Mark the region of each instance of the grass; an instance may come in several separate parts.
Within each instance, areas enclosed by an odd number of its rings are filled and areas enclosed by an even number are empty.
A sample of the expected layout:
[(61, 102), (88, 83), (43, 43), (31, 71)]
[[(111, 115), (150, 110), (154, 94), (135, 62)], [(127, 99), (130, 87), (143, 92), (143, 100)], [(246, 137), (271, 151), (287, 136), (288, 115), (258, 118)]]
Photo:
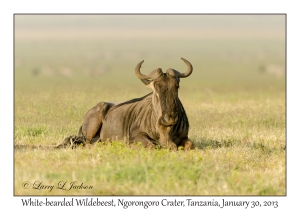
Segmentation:
[[(191, 93), (181, 97), (190, 122), (189, 138), (198, 146), (196, 150), (187, 152), (183, 151), (171, 152), (162, 149), (148, 150), (141, 147), (132, 147), (120, 142), (105, 144), (100, 143), (91, 148), (67, 149), (56, 150), (48, 148), (59, 143), (67, 136), (76, 134), (85, 112), (98, 101), (91, 98), (92, 103), (85, 99), (95, 96), (98, 91), (85, 93), (83, 97), (74, 99), (73, 95), (80, 89), (69, 94), (69, 86), (60, 89), (61, 93), (38, 94), (24, 93), (15, 95), (15, 145), (38, 145), (42, 148), (21, 148), (15, 149), (15, 195), (22, 195), (285, 195), (285, 175), (285, 95), (284, 91), (269, 92), (253, 91), (247, 96), (248, 91), (238, 92), (215, 92), (211, 97), (205, 95), (198, 97)], [(56, 185), (61, 181), (71, 182), (76, 181), (94, 187), (88, 190), (73, 190), (67, 191), (56, 189), (52, 191), (31, 189), (22, 189), (22, 184), (26, 180), (32, 182), (41, 180), (45, 184)], [(112, 91), (112, 97), (103, 92), (103, 97), (110, 101), (119, 93)], [(232, 99), (229, 95), (235, 95)], [(101, 98), (101, 92), (98, 97)]]
[[(267, 152), (260, 147), (248, 146), (239, 146), (199, 149), (188, 152), (183, 151), (171, 152), (164, 150), (147, 150), (143, 148), (133, 148), (117, 141), (107, 145), (100, 144), (90, 149), (65, 150), (19, 150), (16, 165), (22, 164), (21, 158), (31, 159), (31, 164), (36, 166), (34, 171), (29, 171), (22, 167), (17, 167), (15, 173), (24, 175), (15, 177), (15, 194), (46, 195), (125, 195), (234, 195), (238, 194), (259, 195), (278, 195), (285, 185), (285, 177), (279, 178), (273, 174), (284, 173), (284, 158), (279, 149), (273, 149)], [(24, 178), (32, 182), (37, 180), (47, 184), (52, 184), (56, 187), (59, 181), (76, 181), (85, 185), (93, 186), (93, 190), (71, 190), (71, 192), (55, 189), (51, 192), (45, 190), (41, 191), (35, 190), (25, 190), (18, 187), (24, 182)], [(48, 163), (52, 163), (50, 168)]]
[[(286, 158), (285, 77), (278, 78), (274, 75), (260, 72), (258, 66), (271, 64), (284, 65), (284, 41), (279, 39), (225, 39), (205, 40), (199, 39), (187, 40), (183, 39), (176, 42), (165, 40), (129, 40), (124, 43), (124, 39), (100, 40), (69, 39), (63, 38), (33, 40), (25, 38), (15, 41), (14, 126), (14, 195), (21, 195), (286, 195)], [(129, 146), (122, 142), (100, 143), (92, 147), (56, 150), (52, 148), (68, 136), (76, 134), (86, 111), (100, 101), (120, 102), (145, 95), (150, 92), (135, 76), (133, 71), (135, 66), (140, 60), (145, 59), (142, 70), (146, 73), (160, 66), (164, 69), (171, 67), (181, 70), (186, 68), (180, 59), (181, 55), (192, 62), (195, 71), (189, 78), (181, 79), (179, 96), (185, 108), (190, 124), (189, 137), (196, 145), (196, 150), (171, 152), (163, 149), (148, 150), (138, 145)], [(65, 183), (66, 189), (74, 182), (76, 186), (86, 186), (86, 189), (78, 189), (65, 190), (56, 188), (60, 183)], [(110, 66), (110, 71), (94, 75), (88, 74), (103, 65)], [(71, 69), (72, 75), (65, 74), (61, 69), (66, 66)], [(22, 187), (25, 181), (31, 182), (29, 189)], [(267, 55), (262, 60), (258, 55), (262, 51)], [(53, 190), (49, 191), (48, 185), (54, 185)], [(162, 46), (158, 53), (155, 46)], [(38, 71), (37, 75), (32, 74), (34, 69)]]

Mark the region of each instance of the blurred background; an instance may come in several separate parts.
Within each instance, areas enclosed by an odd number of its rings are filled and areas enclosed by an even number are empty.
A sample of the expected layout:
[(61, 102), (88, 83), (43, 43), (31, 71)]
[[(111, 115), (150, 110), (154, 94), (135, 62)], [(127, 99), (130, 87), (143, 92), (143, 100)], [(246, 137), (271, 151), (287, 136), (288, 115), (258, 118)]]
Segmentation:
[(15, 46), (15, 90), (31, 87), (41, 87), (41, 84), (62, 84), (67, 83), (71, 85), (82, 84), (94, 84), (98, 83), (123, 87), (130, 84), (135, 89), (135, 85), (142, 85), (133, 72), (138, 61), (145, 60), (141, 71), (146, 74), (150, 71), (159, 67), (165, 70), (170, 67), (184, 72), (186, 67), (181, 57), (185, 58), (193, 64), (194, 72), (189, 78), (180, 80), (188, 90), (201, 87), (213, 89), (234, 88), (278, 88), (283, 90), (285, 86), (285, 15), (15, 15)]

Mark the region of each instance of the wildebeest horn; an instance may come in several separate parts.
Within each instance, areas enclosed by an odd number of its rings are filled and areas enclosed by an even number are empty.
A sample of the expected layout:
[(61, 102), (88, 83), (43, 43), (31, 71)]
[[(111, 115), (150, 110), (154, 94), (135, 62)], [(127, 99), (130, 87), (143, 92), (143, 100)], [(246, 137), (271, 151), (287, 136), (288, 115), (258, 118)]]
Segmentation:
[(174, 69), (170, 68), (167, 71), (167, 73), (174, 76), (179, 78), (183, 78), (187, 77), (192, 73), (193, 69), (193, 67), (190, 62), (183, 58), (181, 58), (186, 64), (188, 68), (186, 72), (184, 73), (182, 73)]
[(145, 84), (145, 80), (152, 79), (154, 79), (158, 77), (162, 74), (162, 70), (159, 68), (150, 72), (148, 75), (145, 75), (141, 74), (140, 70), (141, 66), (144, 61), (143, 59), (142, 61), (138, 63), (135, 69), (135, 73), (137, 77), (143, 81)]

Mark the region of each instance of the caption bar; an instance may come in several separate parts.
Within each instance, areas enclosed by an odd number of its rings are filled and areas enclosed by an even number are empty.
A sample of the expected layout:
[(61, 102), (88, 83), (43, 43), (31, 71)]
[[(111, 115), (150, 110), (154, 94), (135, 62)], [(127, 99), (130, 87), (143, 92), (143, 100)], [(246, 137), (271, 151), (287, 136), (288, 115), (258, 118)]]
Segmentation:
[(153, 207), (217, 207), (221, 208), (240, 207), (244, 209), (251, 209), (256, 208), (269, 207), (278, 208), (279, 206), (278, 201), (271, 200), (261, 201), (248, 201), (224, 199), (201, 200), (197, 199), (189, 199), (191, 198), (183, 199), (165, 199), (150, 201), (138, 201), (122, 199), (113, 199), (104, 201), (99, 198), (69, 198), (71, 199), (64, 198), (60, 200), (56, 200), (47, 198), (43, 199), (35, 199), (29, 198), (27, 199), (21, 199), (22, 205), (25, 206), (94, 206), (117, 207), (121, 207), (124, 209), (130, 209), (130, 207), (142, 207), (146, 209)]

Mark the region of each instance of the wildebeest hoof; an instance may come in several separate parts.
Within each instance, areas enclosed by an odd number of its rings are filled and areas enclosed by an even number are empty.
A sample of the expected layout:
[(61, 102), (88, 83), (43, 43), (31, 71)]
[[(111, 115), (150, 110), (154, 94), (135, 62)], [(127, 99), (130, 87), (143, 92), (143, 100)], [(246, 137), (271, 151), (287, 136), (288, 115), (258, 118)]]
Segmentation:
[(175, 145), (174, 147), (170, 147), (170, 150), (173, 151), (177, 151), (178, 149), (179, 148)]
[(73, 149), (80, 145), (85, 146), (86, 144), (86, 140), (84, 136), (70, 136), (66, 138), (65, 138), (63, 142), (57, 146), (55, 147), (58, 148), (71, 148)]
[(177, 151), (178, 149), (176, 144), (174, 143), (168, 143), (170, 144), (166, 147), (170, 150), (173, 151)]
[(186, 150), (190, 150), (194, 149), (194, 144), (190, 141), (189, 140), (185, 142), (183, 146), (183, 149)]

